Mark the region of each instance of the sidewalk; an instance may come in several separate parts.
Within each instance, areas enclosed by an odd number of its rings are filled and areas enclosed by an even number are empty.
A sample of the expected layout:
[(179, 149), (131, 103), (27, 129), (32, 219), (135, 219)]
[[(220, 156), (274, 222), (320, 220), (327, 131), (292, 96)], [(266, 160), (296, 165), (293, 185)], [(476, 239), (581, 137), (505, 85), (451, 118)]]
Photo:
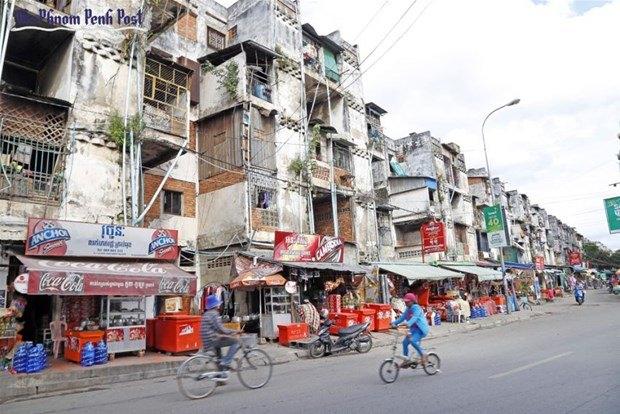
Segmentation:
[[(188, 356), (169, 356), (158, 353), (149, 352), (143, 357), (119, 357), (105, 365), (84, 368), (77, 364), (61, 360), (50, 359), (52, 367), (41, 373), (12, 375), (5, 371), (0, 373), (0, 404), (11, 399), (29, 397), (40, 394), (93, 388), (112, 383), (149, 379), (174, 375), (179, 366)], [(443, 323), (439, 326), (433, 326), (426, 340), (430, 341), (456, 334), (491, 328), (550, 314), (569, 312), (572, 307), (572, 297), (559, 298), (553, 303), (537, 306), (531, 311), (515, 312), (509, 315), (502, 314), (473, 320), (469, 323)], [(307, 350), (283, 347), (276, 344), (265, 344), (258, 346), (270, 355), (275, 364), (282, 364), (307, 358)], [(389, 346), (393, 343), (393, 336), (389, 333), (374, 332), (373, 337), (373, 348)]]

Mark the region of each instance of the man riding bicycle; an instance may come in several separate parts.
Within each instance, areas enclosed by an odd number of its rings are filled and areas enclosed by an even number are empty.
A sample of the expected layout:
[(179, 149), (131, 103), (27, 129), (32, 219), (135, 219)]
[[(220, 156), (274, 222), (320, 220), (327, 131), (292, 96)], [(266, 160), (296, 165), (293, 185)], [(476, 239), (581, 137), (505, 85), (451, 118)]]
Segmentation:
[[(228, 379), (229, 371), (233, 358), (240, 346), (238, 339), (233, 336), (237, 331), (231, 330), (224, 327), (219, 314), (218, 309), (221, 304), (221, 300), (216, 295), (211, 295), (207, 297), (206, 306), (206, 310), (202, 317), (201, 324), (201, 336), (204, 350), (212, 350), (216, 352), (220, 363), (220, 368), (222, 373), (219, 379), (224, 381)], [(227, 353), (222, 359), (220, 350), (225, 347), (229, 347)]]
[(409, 328), (409, 332), (402, 342), (403, 346), (403, 356), (409, 359), (409, 345), (412, 345), (420, 356), (422, 365), (427, 365), (427, 356), (424, 352), (421, 346), (421, 341), (428, 333), (430, 329), (426, 317), (422, 308), (417, 302), (417, 296), (412, 293), (407, 293), (403, 298), (406, 308), (399, 318), (392, 323), (392, 327), (395, 328), (402, 323), (405, 322)]

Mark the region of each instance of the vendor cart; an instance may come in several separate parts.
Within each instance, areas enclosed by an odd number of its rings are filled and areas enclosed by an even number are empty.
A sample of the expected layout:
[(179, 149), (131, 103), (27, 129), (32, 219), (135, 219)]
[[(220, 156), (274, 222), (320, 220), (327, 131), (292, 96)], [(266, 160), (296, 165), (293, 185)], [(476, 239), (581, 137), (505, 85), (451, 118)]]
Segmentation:
[(101, 305), (101, 319), (102, 327), (105, 327), (107, 348), (112, 359), (116, 353), (137, 352), (140, 356), (144, 355), (146, 347), (146, 302), (144, 297), (121, 297), (109, 296), (103, 298)]

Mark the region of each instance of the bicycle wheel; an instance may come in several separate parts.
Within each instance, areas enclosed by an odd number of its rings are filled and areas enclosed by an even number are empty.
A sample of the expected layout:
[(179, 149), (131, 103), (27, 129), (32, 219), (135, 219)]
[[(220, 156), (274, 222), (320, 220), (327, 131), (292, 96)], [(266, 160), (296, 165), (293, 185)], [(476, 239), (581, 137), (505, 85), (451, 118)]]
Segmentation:
[(523, 310), (527, 310), (531, 311), (532, 310), (532, 306), (528, 303), (522, 303), (521, 306)]
[(422, 366), (427, 375), (435, 375), (438, 371), (439, 373), (441, 363), (440, 359), (437, 354), (433, 353), (429, 353), (427, 356), (427, 364)]
[(390, 384), (394, 382), (398, 377), (400, 368), (398, 363), (392, 359), (388, 359), (383, 362), (380, 366), (379, 372), (381, 380), (386, 383)]
[(254, 389), (260, 388), (267, 384), (272, 375), (273, 367), (272, 362), (267, 353), (259, 349), (252, 349), (245, 352), (238, 361), (238, 366), (237, 371), (240, 382), (247, 388)]
[(179, 368), (177, 372), (177, 382), (179, 390), (186, 397), (192, 399), (198, 399), (207, 397), (214, 391), (217, 385), (214, 379), (219, 373), (217, 363), (213, 357), (206, 355), (196, 355), (185, 361)]

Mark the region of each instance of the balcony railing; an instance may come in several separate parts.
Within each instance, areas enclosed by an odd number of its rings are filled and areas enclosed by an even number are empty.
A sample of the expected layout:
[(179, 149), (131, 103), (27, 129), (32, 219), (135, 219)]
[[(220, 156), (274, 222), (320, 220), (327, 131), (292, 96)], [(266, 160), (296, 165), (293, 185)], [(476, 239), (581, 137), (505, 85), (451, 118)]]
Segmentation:
[(420, 258), (421, 260), (422, 254), (422, 245), (416, 245), (414, 246), (408, 246), (396, 247), (395, 249), (399, 259), (407, 260), (408, 259), (415, 259)]
[(254, 71), (247, 74), (247, 78), (248, 92), (252, 95), (258, 98), (268, 102), (272, 103), (272, 89), (270, 84), (269, 79), (266, 75), (261, 72)]

